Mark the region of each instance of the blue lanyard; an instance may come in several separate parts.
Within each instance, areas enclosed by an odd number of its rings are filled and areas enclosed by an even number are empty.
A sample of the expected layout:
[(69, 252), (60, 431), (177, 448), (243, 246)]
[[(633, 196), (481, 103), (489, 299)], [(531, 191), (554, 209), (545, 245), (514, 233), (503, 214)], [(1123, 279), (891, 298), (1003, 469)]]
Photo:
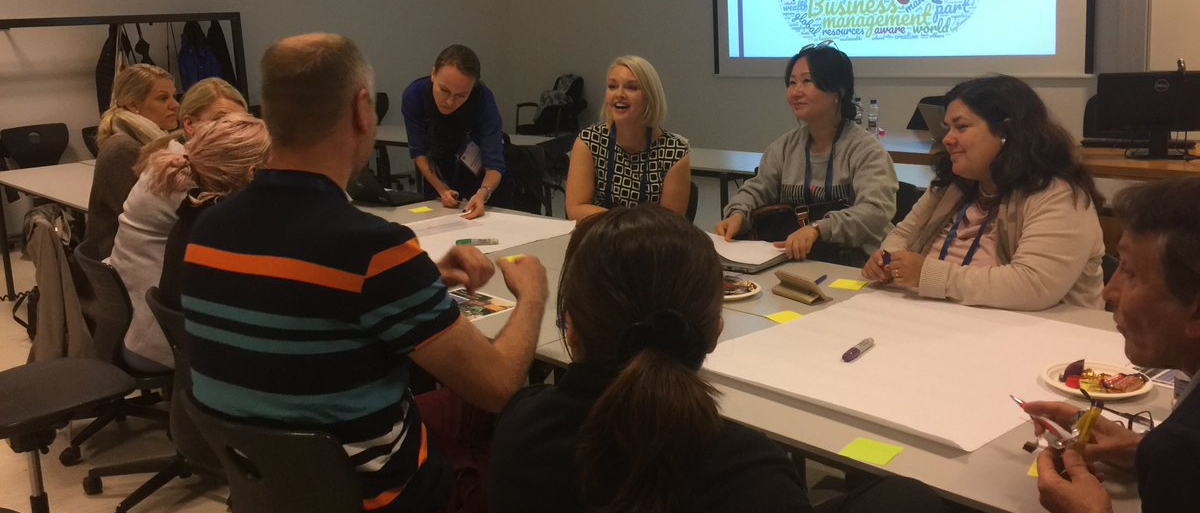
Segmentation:
[[(973, 199), (969, 197), (956, 216), (950, 229), (940, 252), (939, 259), (944, 261), (948, 253), (950, 247), (956, 236), (958, 228), (965, 216), (967, 210)], [(966, 266), (971, 262), (989, 222), (998, 208), (998, 206), (990, 210), (980, 225), (979, 230), (960, 265)]]
[[(611, 126), (608, 144), (608, 152), (606, 190), (605, 194), (606, 208), (611, 208), (615, 206), (613, 198), (613, 189), (615, 166), (617, 158), (616, 148), (617, 134), (617, 128), (614, 121)], [(652, 148), (652, 137), (653, 129), (647, 126), (646, 133), (646, 151), (648, 154), (645, 168), (643, 171), (639, 185), (639, 200), (642, 202), (648, 201), (649, 197), (648, 185), (649, 163), (650, 156), (649, 153)]]
[[(811, 184), (812, 176), (811, 149), (813, 144), (810, 126), (810, 133), (805, 146), (805, 159), (806, 163), (805, 172), (805, 180), (803, 190), (803, 197), (805, 205), (810, 205), (815, 203), (813, 196)], [(833, 140), (830, 147), (828, 162), (825, 180), (825, 193), (827, 201), (833, 199), (832, 193), (834, 169), (834, 147), (840, 136), (845, 125), (845, 119), (843, 119), (838, 126)]]

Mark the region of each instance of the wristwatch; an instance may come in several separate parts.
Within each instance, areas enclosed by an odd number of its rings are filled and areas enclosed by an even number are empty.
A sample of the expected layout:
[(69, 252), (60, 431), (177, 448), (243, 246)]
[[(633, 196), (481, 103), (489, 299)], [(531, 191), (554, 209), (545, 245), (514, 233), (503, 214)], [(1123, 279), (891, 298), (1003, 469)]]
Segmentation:
[(492, 188), (485, 184), (481, 184), (480, 188), (486, 191), (484, 201), (485, 203), (490, 200), (490, 198), (493, 192)]

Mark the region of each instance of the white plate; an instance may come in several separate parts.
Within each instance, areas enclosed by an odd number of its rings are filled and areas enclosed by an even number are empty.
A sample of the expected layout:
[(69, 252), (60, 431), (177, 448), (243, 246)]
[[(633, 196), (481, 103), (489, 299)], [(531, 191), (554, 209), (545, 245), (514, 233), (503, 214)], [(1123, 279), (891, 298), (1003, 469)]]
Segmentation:
[(733, 301), (751, 297), (757, 294), (761, 291), (761, 287), (755, 282), (742, 277), (727, 275), (725, 277), (733, 277), (750, 284), (751, 288), (749, 292), (738, 294), (726, 295), (722, 296), (724, 301)]
[[(1070, 388), (1064, 382), (1060, 382), (1058, 378), (1072, 361), (1049, 366), (1042, 374), (1041, 378), (1052, 387), (1063, 392), (1079, 397), (1084, 397), (1079, 389)], [(1093, 398), (1103, 400), (1123, 399), (1135, 397), (1148, 393), (1154, 385), (1147, 376), (1147, 382), (1139, 389), (1128, 392), (1116, 393), (1088, 392)], [(1104, 373), (1112, 375), (1117, 373), (1130, 374), (1142, 374), (1129, 367), (1099, 362), (1085, 361), (1084, 369), (1092, 369), (1096, 374)]]

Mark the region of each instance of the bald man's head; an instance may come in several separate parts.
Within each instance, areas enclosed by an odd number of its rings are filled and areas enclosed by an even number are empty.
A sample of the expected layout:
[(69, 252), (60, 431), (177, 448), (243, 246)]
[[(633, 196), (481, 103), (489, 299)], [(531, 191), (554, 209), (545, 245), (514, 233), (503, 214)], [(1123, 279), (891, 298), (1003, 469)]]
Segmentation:
[(301, 147), (315, 143), (328, 135), (343, 116), (347, 116), (358, 92), (365, 88), (370, 102), (374, 100), (373, 71), (355, 44), (344, 36), (327, 33), (310, 33), (280, 39), (266, 51), (261, 61), (263, 114), (274, 143), (283, 148)]

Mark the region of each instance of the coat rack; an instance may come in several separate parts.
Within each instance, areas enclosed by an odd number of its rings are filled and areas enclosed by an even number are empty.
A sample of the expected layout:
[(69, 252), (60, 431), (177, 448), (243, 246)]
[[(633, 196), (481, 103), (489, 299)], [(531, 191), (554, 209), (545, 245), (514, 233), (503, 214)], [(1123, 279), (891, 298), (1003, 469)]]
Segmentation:
[(0, 30), (19, 28), (56, 27), (99, 25), (117, 25), (143, 23), (165, 23), (199, 21), (230, 21), (237, 87), (244, 97), (249, 97), (246, 75), (246, 70), (240, 13), (236, 12), (223, 12), (219, 13), (190, 13), (100, 16), (42, 18), (0, 19)]

